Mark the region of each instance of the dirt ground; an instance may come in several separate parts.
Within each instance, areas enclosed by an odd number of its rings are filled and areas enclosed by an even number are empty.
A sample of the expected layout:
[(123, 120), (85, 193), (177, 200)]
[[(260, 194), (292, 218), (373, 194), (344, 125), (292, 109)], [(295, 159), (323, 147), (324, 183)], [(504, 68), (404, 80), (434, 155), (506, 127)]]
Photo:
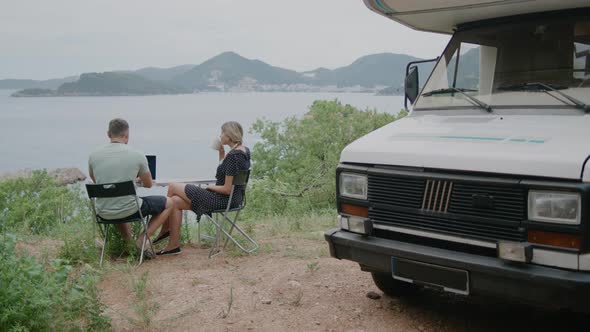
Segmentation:
[[(425, 290), (409, 298), (393, 298), (383, 295), (374, 285), (369, 273), (361, 272), (356, 263), (329, 258), (326, 243), (322, 240), (279, 238), (265, 241), (257, 255), (237, 257), (223, 254), (208, 260), (208, 249), (187, 245), (179, 256), (160, 257), (146, 262), (137, 268), (125, 268), (123, 263), (113, 263), (110, 271), (103, 278), (101, 299), (107, 306), (107, 314), (112, 318), (113, 328), (117, 331), (148, 330), (157, 331), (414, 331), (588, 331), (583, 326), (589, 316), (541, 310), (521, 305), (488, 299), (471, 299)], [(138, 280), (147, 275), (146, 291), (137, 291)], [(371, 290), (382, 297), (377, 300), (366, 297)]]

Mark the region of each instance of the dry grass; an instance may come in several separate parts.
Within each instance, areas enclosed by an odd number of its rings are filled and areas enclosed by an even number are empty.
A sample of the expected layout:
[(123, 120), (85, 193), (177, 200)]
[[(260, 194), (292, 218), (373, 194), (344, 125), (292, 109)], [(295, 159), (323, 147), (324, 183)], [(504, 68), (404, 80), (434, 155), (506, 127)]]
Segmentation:
[(131, 306), (138, 317), (138, 319), (131, 319), (131, 322), (136, 326), (145, 331), (149, 331), (152, 323), (152, 318), (158, 310), (158, 304), (152, 301), (148, 289), (148, 273), (147, 271), (136, 278), (132, 276), (130, 285), (134, 295), (134, 301)]

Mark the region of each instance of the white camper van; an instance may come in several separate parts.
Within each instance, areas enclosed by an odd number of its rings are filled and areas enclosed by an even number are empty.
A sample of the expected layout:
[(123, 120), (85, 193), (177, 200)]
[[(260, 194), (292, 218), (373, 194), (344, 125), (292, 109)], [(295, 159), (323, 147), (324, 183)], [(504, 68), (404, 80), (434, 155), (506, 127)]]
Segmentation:
[(362, 270), (371, 272), (377, 286), (389, 295), (407, 294), (422, 286), (465, 295), (489, 295), (547, 305), (589, 310), (590, 296), (590, 0), (364, 0), (366, 6), (379, 14), (417, 30), (452, 34), (452, 38), (420, 91), (416, 66), (410, 65), (406, 79), (406, 97), (412, 105), (410, 114), (355, 141), (343, 150), (337, 172), (337, 199), (340, 227), (324, 233), (333, 257), (358, 262)]

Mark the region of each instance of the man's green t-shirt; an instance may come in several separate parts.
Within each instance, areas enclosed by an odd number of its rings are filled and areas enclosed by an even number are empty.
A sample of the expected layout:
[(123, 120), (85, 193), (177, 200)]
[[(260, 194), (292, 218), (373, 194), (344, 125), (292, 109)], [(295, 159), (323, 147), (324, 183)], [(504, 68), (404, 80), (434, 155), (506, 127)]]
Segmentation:
[[(89, 171), (93, 174), (97, 184), (121, 182), (134, 180), (139, 176), (144, 174), (149, 171), (147, 160), (143, 153), (134, 149), (126, 144), (118, 143), (110, 143), (96, 149), (89, 157)], [(100, 198), (96, 200), (96, 212), (102, 217), (106, 219), (116, 219), (130, 216), (138, 211), (136, 202), (134, 196), (123, 196), (125, 197), (107, 198)], [(140, 207), (143, 202), (139, 199)]]

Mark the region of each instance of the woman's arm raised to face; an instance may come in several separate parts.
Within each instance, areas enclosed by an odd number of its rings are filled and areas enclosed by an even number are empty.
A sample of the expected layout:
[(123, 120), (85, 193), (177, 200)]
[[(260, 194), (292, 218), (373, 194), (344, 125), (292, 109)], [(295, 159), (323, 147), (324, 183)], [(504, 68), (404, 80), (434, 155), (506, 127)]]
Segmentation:
[(220, 147), (218, 151), (219, 155), (219, 161), (221, 162), (225, 157), (225, 150), (223, 145), (220, 145)]

